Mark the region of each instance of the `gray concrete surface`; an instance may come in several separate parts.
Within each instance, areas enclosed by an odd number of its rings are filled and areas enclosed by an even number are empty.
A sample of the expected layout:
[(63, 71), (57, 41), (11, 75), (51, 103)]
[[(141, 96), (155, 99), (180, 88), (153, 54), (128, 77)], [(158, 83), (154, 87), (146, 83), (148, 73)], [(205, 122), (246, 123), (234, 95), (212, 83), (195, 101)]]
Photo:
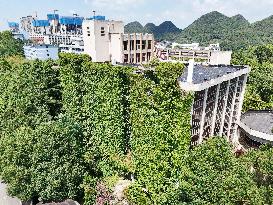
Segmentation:
[(21, 205), (21, 204), (20, 200), (16, 199), (17, 198), (12, 198), (7, 195), (6, 188), (7, 186), (0, 181), (0, 205)]

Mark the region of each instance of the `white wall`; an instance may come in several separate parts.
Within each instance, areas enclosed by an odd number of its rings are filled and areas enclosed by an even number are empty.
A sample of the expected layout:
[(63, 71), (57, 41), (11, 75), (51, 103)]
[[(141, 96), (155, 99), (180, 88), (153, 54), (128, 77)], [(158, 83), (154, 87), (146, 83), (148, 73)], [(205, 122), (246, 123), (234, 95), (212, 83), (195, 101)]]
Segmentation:
[(231, 63), (231, 59), (232, 51), (212, 51), (211, 54), (210, 60), (209, 64), (214, 65), (224, 64), (225, 65), (230, 65)]
[(41, 60), (45, 60), (50, 59), (57, 60), (58, 58), (58, 47), (53, 46), (49, 46), (47, 47), (43, 45), (44, 46), (39, 46), (40, 45), (36, 46), (24, 46), (24, 53), (26, 58), (30, 60), (38, 59)]
[[(111, 61), (111, 53), (113, 52), (117, 52), (115, 51), (120, 49), (118, 48), (113, 50), (113, 46), (111, 46), (112, 40), (113, 38), (113, 42), (116, 46), (118, 44), (116, 34), (119, 34), (124, 33), (124, 27), (123, 22), (119, 21), (114, 21), (92, 20), (84, 20), (83, 23), (83, 33), (84, 47), (85, 53), (91, 56), (93, 62), (107, 62)], [(102, 32), (102, 26), (104, 29), (104, 34), (103, 36), (101, 30)], [(114, 56), (118, 58), (118, 54), (114, 53)]]
[(123, 43), (122, 38), (122, 34), (112, 34), (111, 37), (110, 49), (111, 61), (114, 62), (123, 63), (124, 59), (123, 61), (123, 54), (122, 50), (124, 49), (122, 49)]

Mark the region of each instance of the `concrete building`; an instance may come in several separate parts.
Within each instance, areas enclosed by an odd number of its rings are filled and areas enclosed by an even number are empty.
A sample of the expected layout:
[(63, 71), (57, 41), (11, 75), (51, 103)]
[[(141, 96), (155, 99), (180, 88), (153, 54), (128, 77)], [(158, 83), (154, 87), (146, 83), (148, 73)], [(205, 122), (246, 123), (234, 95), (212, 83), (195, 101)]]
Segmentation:
[(127, 63), (141, 64), (141, 63), (149, 61), (153, 55), (154, 42), (154, 38), (152, 34), (124, 34), (124, 25), (122, 21), (111, 21), (103, 19), (95, 19), (85, 20), (83, 22), (83, 33), (84, 47), (85, 53), (91, 56), (93, 62), (99, 62)]
[(190, 65), (179, 80), (179, 84), (182, 90), (194, 92), (194, 102), (192, 108), (192, 146), (202, 143), (212, 136), (223, 136), (228, 140), (236, 144), (239, 141), (237, 132), (238, 128), (237, 122), (240, 120), (242, 107), (248, 74), (250, 72), (250, 68), (246, 66), (228, 66), (224, 65), (214, 66), (194, 65), (192, 60), (190, 61)]
[(59, 51), (62, 52), (67, 53), (84, 54), (84, 43), (82, 37), (73, 37), (75, 38), (71, 38), (71, 43), (69, 44), (60, 44), (59, 47)]
[(33, 31), (33, 27), (32, 22), (36, 19), (32, 16), (28, 16), (26, 17), (22, 17), (20, 20), (21, 29), (26, 32), (28, 33), (32, 33)]
[(135, 34), (122, 34), (121, 37), (123, 45), (123, 49), (122, 47), (120, 54), (121, 52), (120, 58), (121, 62), (126, 63), (140, 64), (149, 62), (152, 58), (153, 57), (154, 45), (154, 38), (153, 34), (146, 34), (138, 33), (140, 34), (133, 33)]
[(24, 54), (26, 58), (26, 59), (33, 60), (37, 59), (41, 60), (45, 60), (50, 59), (57, 60), (58, 58), (58, 48), (57, 46), (47, 45), (30, 45), (28, 46), (24, 46)]
[(162, 61), (180, 62), (184, 63), (188, 63), (190, 59), (194, 59), (196, 61), (194, 62), (202, 63), (206, 63), (212, 65), (220, 65), (218, 64), (230, 65), (231, 61), (231, 59), (232, 51), (221, 51), (220, 45), (218, 44), (211, 44), (207, 47), (203, 47), (199, 46), (199, 43), (187, 44), (183, 44), (164, 42), (160, 42), (155, 45), (155, 53), (158, 58)]
[(68, 45), (70, 45), (71, 44), (73, 39), (77, 38), (81, 38), (82, 40), (82, 35), (63, 34), (58, 33), (60, 34), (55, 34), (45, 35), (43, 39), (44, 44), (57, 45), (63, 44)]
[(238, 133), (239, 137), (239, 141), (242, 146), (246, 150), (250, 148), (258, 148), (260, 145), (265, 144), (269, 144), (273, 145), (273, 111), (249, 111), (245, 113), (244, 113), (241, 118), (238, 122), (239, 128)]

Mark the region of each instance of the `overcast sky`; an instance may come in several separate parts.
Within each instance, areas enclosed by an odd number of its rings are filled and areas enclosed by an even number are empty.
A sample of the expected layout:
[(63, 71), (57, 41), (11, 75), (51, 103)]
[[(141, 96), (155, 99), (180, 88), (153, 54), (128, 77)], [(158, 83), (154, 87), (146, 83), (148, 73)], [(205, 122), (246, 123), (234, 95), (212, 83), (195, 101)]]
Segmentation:
[(169, 20), (173, 21), (179, 28), (184, 28), (205, 13), (216, 10), (223, 13), (228, 16), (232, 16), (237, 14), (241, 14), (251, 22), (263, 19), (273, 14), (273, 0), (0, 0), (0, 30), (6, 29), (7, 21), (19, 21), (20, 17), (29, 15), (37, 12), (40, 19), (45, 19), (47, 13), (52, 13), (53, 9), (58, 9), (61, 15), (70, 15), (74, 13), (87, 17), (88, 16), (92, 16), (92, 10), (96, 10), (98, 14), (104, 15), (109, 19), (122, 20), (126, 23), (133, 21), (138, 21), (144, 24), (148, 22), (152, 22), (158, 24), (164, 21)]

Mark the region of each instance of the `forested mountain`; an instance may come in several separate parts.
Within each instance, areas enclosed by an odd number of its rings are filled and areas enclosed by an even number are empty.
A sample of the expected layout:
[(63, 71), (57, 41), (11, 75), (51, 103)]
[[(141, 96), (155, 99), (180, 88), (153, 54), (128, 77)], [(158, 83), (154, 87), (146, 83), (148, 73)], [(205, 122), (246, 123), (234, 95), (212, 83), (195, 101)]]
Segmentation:
[(153, 33), (156, 39), (163, 39), (168, 38), (169, 40), (170, 36), (173, 36), (177, 35), (182, 31), (174, 25), (171, 21), (166, 21), (161, 24), (158, 26), (152, 23), (148, 23), (144, 26), (142, 26), (139, 22), (135, 21), (136, 22), (132, 22), (126, 25), (125, 26), (125, 33)]
[(179, 30), (173, 23), (169, 21), (165, 22), (158, 26), (153, 25), (155, 24), (149, 23), (143, 27), (140, 23), (136, 22), (130, 23), (125, 27), (125, 32), (146, 32), (153, 33), (157, 40), (165, 39), (166, 40), (170, 40), (182, 43), (189, 43), (198, 42), (204, 45), (211, 43), (220, 43), (222, 48), (227, 49), (237, 50), (242, 48), (246, 48), (249, 46), (273, 43), (273, 15), (263, 20), (253, 23), (249, 23), (243, 16), (239, 14), (231, 17), (229, 17), (217, 11), (213, 11), (200, 17), (187, 27), (183, 30)]

